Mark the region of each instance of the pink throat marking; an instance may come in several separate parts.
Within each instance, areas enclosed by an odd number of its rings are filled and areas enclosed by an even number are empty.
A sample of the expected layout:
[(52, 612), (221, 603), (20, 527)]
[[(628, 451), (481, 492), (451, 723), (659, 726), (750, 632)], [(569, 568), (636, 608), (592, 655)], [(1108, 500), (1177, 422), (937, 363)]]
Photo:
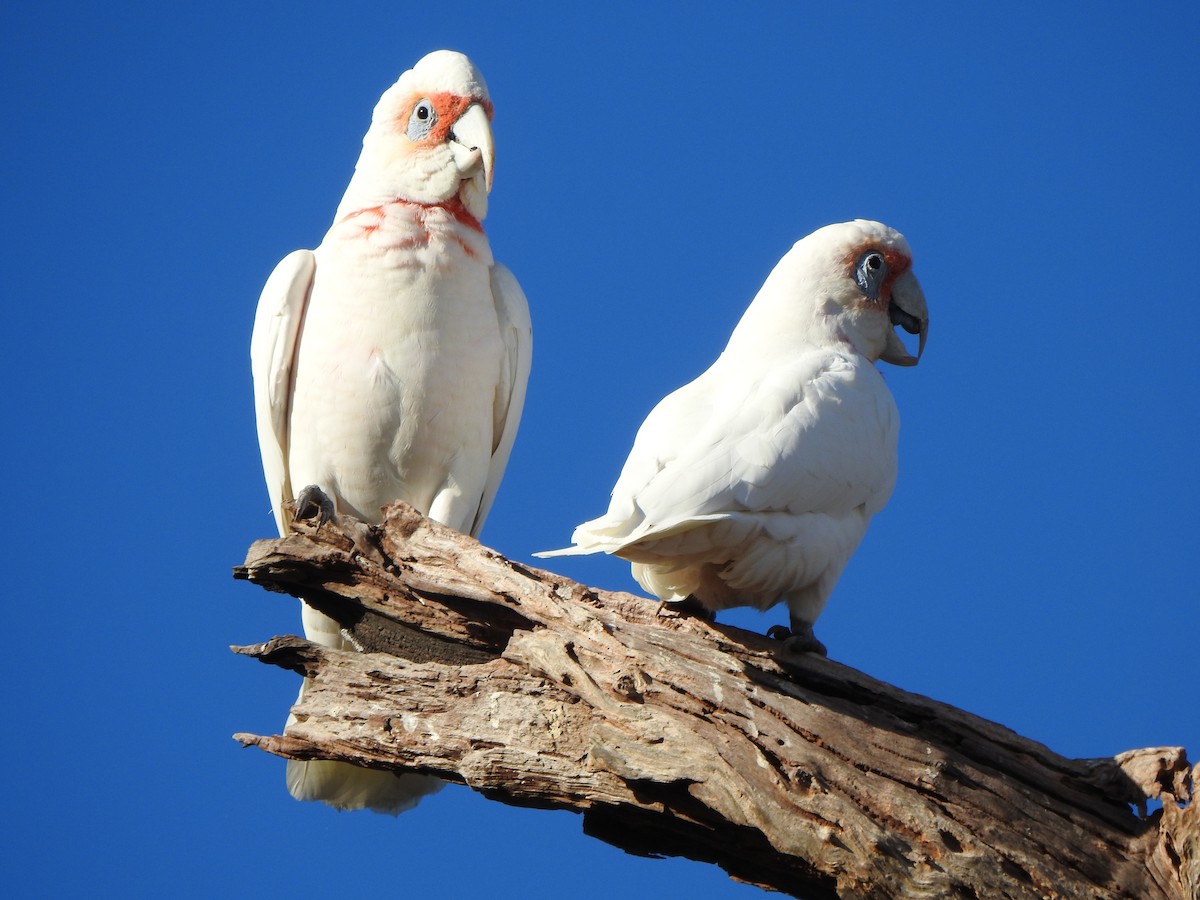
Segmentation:
[[(388, 206), (396, 205), (411, 206), (424, 210), (441, 209), (449, 213), (456, 221), (482, 234), (483, 230), (482, 223), (467, 210), (464, 203), (459, 197), (455, 196), (449, 200), (433, 204), (422, 203), (398, 198), (378, 206), (356, 210), (345, 215), (337, 224), (341, 224), (363, 215), (374, 215), (382, 218), (385, 214), (384, 210)], [(364, 227), (364, 230), (369, 232), (378, 229), (378, 223)]]

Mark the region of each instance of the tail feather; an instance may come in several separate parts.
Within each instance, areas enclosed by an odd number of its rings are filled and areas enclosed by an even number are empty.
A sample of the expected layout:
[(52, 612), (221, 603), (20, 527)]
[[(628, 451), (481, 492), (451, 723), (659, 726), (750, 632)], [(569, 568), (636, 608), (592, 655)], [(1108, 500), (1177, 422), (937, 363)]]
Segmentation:
[(568, 547), (552, 550), (534, 552), (532, 556), (543, 558), (584, 555), (600, 552), (603, 549), (599, 547), (587, 547), (576, 545)]
[(572, 534), (572, 546), (559, 549), (535, 552), (534, 556), (545, 558), (565, 556), (586, 555), (601, 552), (612, 554), (618, 552), (628, 543), (630, 531), (628, 522), (605, 516), (581, 524), (575, 528)]
[[(288, 760), (286, 775), (287, 786), (294, 799), (306, 801), (320, 801), (340, 810), (368, 809), (379, 813), (396, 815), (416, 806), (422, 798), (441, 789), (446, 783), (437, 777), (411, 774), (402, 775), (387, 771), (364, 768), (341, 762), (319, 760), (313, 761)], [(322, 645), (343, 649), (352, 649), (350, 642), (344, 639), (336, 622), (304, 604), (302, 610), (304, 629), (309, 639)], [(305, 678), (296, 703), (303, 699), (310, 680)], [(289, 715), (287, 727), (296, 721), (295, 715)]]
[(305, 801), (320, 801), (340, 810), (368, 809), (383, 814), (397, 815), (416, 806), (422, 798), (441, 789), (446, 783), (437, 777), (420, 775), (399, 775), (392, 772), (366, 769), (340, 762), (290, 760), (287, 765), (286, 779), (288, 788), (294, 799)]
[[(638, 546), (670, 538), (736, 517), (726, 513), (712, 513), (703, 515), (682, 515), (659, 522), (641, 521), (632, 529), (627, 521), (616, 521), (603, 518), (584, 523), (576, 528), (572, 536), (574, 546), (554, 550), (534, 552), (534, 556), (543, 558), (591, 554), (602, 552), (638, 561), (641, 556), (635, 552)], [(651, 552), (645, 561), (653, 560), (657, 562), (659, 558)]]

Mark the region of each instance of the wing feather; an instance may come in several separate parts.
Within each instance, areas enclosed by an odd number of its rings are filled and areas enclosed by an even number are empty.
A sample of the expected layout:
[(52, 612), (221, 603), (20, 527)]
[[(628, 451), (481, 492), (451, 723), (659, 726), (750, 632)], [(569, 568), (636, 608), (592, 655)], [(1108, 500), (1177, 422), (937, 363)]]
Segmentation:
[(516, 278), (506, 267), (497, 263), (491, 267), (491, 286), (505, 351), (503, 355), (494, 401), (493, 447), (487, 480), (471, 530), (471, 535), (478, 535), (490, 510), (509, 459), (523, 410), (532, 357), (532, 328), (528, 302)]
[[(890, 496), (895, 470), (885, 461), (894, 458), (899, 419), (889, 393), (875, 368), (829, 352), (813, 352), (785, 365), (763, 367), (758, 377), (731, 377), (720, 361), (695, 381), (666, 397), (644, 422), (615, 490), (608, 514), (580, 526), (573, 537), (579, 552), (614, 551), (641, 541), (681, 536), (691, 528), (710, 527), (714, 521), (742, 513), (839, 514), (864, 505), (872, 512)], [(817, 422), (836, 411), (836, 429)]]
[(286, 533), (288, 511), (284, 503), (294, 498), (287, 465), (288, 456), (290, 407), (296, 350), (315, 271), (315, 256), (311, 250), (297, 250), (285, 257), (274, 269), (263, 288), (256, 312), (251, 343), (251, 360), (257, 428), (265, 478), (278, 528), (281, 534)]

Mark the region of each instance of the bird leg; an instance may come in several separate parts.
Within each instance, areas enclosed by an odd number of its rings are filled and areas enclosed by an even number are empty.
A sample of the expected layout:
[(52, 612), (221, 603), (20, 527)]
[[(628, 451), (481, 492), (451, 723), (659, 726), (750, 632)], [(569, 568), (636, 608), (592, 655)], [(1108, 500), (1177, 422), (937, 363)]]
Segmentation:
[(767, 636), (781, 641), (780, 653), (785, 656), (794, 656), (806, 653), (814, 653), (821, 656), (827, 656), (827, 650), (824, 644), (815, 637), (812, 623), (803, 622), (791, 616), (791, 628), (780, 625), (773, 626), (767, 631)]
[(317, 531), (327, 522), (335, 519), (335, 509), (333, 500), (316, 485), (308, 485), (300, 492), (295, 501), (294, 522), (317, 518), (316, 527)]

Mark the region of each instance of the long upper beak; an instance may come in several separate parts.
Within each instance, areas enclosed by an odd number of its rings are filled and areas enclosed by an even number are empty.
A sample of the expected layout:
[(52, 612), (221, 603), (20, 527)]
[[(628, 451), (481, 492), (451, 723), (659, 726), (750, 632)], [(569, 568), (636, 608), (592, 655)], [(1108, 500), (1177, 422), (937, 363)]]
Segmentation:
[(494, 159), (494, 146), (492, 130), (486, 113), (480, 104), (472, 103), (453, 125), (450, 132), (451, 147), (458, 165), (464, 176), (470, 176), (481, 167), (484, 177), (484, 190), (489, 194), (492, 186)]
[(888, 332), (886, 346), (879, 359), (892, 364), (902, 366), (915, 366), (923, 353), (928, 331), (928, 314), (924, 294), (915, 276), (908, 270), (893, 283), (888, 309), (889, 319), (893, 326), (903, 327), (906, 332), (919, 335), (918, 353), (915, 357), (910, 354), (904, 344), (893, 329)]

